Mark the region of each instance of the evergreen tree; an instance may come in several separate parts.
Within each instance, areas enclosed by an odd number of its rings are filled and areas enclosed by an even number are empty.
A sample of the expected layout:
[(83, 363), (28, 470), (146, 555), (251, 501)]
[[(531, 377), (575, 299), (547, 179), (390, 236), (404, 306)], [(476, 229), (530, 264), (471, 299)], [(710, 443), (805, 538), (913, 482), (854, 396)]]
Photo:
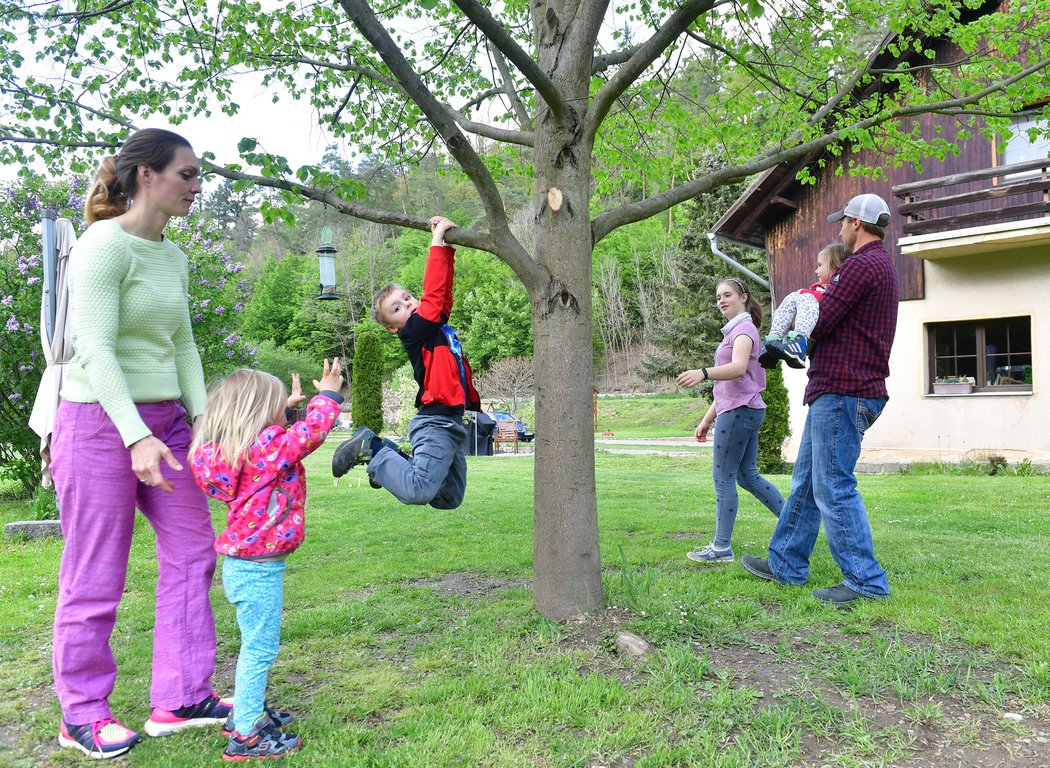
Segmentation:
[(759, 432), (758, 459), (758, 469), (764, 474), (781, 474), (789, 467), (783, 459), (781, 450), (784, 443), (790, 434), (788, 393), (783, 380), (783, 365), (766, 371), (766, 388), (762, 395), (766, 408), (766, 416)]
[(352, 420), (354, 427), (366, 426), (377, 433), (382, 433), (384, 425), (382, 402), (382, 387), (384, 363), (380, 338), (376, 332), (368, 331), (358, 334), (354, 358), (351, 383)]
[[(651, 349), (644, 362), (645, 373), (653, 379), (672, 378), (682, 371), (709, 362), (722, 338), (720, 330), (725, 321), (714, 302), (717, 283), (728, 275), (742, 279), (769, 315), (769, 292), (713, 254), (707, 234), (721, 215), (743, 191), (744, 184), (721, 186), (710, 193), (699, 196), (686, 206), (686, 217), (681, 223), (682, 233), (679, 248), (669, 254), (665, 280), (649, 283), (647, 290), (656, 294), (649, 303), (654, 307), (647, 334)], [(720, 250), (758, 275), (764, 276), (766, 272), (764, 253), (725, 245)], [(708, 157), (701, 172), (712, 172), (720, 162)]]

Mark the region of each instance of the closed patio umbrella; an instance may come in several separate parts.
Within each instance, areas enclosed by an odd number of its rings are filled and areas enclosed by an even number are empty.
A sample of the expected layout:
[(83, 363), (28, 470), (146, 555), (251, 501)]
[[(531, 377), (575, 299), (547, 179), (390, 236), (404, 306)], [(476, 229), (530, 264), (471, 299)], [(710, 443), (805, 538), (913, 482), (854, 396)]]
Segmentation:
[[(68, 318), (68, 294), (66, 279), (69, 255), (76, 242), (75, 232), (70, 220), (62, 218), (54, 222), (53, 252), (49, 255), (47, 251), (51, 246), (48, 235), (44, 237), (44, 294), (41, 304), (40, 335), (46, 363), (28, 425), (41, 437), (40, 452), (42, 464), (41, 486), (49, 487), (53, 484), (50, 472), (50, 439), (60, 398), (64, 367), (73, 355)], [(48, 269), (52, 263), (54, 272)]]

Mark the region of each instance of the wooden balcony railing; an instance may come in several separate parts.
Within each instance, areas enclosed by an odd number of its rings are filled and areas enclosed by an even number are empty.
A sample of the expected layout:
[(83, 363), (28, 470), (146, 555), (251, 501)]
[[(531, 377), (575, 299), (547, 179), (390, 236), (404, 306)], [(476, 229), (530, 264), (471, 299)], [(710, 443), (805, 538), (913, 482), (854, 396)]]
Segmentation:
[(892, 192), (899, 200), (898, 213), (905, 218), (903, 235), (916, 235), (950, 231), (977, 226), (1038, 218), (1050, 215), (1050, 159), (1040, 159), (896, 185), (892, 186)]

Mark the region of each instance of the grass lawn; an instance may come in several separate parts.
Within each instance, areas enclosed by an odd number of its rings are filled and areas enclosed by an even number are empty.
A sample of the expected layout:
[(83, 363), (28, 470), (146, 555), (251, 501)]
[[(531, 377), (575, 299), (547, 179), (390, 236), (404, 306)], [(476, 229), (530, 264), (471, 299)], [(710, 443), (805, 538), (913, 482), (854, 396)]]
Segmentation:
[(650, 396), (598, 397), (597, 434), (611, 430), (616, 438), (655, 437), (690, 437), (710, 405), (707, 399), (669, 394)]
[[(784, 588), (752, 578), (737, 564), (704, 568), (687, 562), (684, 553), (710, 540), (714, 527), (709, 455), (597, 455), (601, 541), (608, 611), (577, 621), (554, 624), (537, 615), (531, 605), (532, 457), (471, 457), (467, 501), (455, 512), (402, 506), (385, 492), (370, 489), (359, 468), (336, 487), (327, 471), (334, 442), (307, 462), (311, 478), (307, 543), (289, 559), (282, 650), (270, 679), (270, 700), (296, 713), (305, 747), (282, 766), (729, 766), (1049, 765), (1050, 753), (1050, 543), (1047, 524), (1050, 477), (862, 476), (859, 481), (871, 513), (878, 555), (890, 574), (892, 598), (841, 612), (815, 603), (808, 589), (837, 583), (838, 574), (821, 537), (807, 588)], [(82, 764), (81, 756), (55, 746), (59, 713), (50, 682), (50, 632), (61, 543), (4, 542), (0, 570), (0, 766)], [(116, 715), (135, 728), (147, 718), (154, 563), (152, 532), (140, 517), (127, 587), (113, 642), (121, 672), (111, 701)], [(132, 751), (124, 764), (149, 767), (219, 765), (224, 741), (217, 730), (147, 740)], [(213, 597), (219, 636), (217, 688), (230, 693), (238, 640), (234, 617), (217, 577)], [(736, 554), (763, 554), (774, 519), (750, 497), (743, 496), (734, 541)], [(623, 628), (645, 637), (656, 649), (639, 662), (617, 654), (614, 637)], [(24, 502), (0, 502), (3, 523), (24, 516)], [(786, 492), (787, 476), (771, 478)]]

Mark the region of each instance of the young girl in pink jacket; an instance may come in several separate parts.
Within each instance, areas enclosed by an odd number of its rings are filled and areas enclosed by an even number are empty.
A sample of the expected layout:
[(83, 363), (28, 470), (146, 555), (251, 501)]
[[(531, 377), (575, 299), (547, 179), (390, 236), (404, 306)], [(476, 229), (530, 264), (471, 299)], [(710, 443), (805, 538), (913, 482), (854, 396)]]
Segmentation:
[(222, 500), (228, 506), (227, 525), (215, 542), (216, 551), (226, 556), (222, 567), (223, 583), (228, 599), (235, 606), (242, 643), (236, 670), (234, 708), (223, 731), (230, 737), (222, 758), (233, 761), (270, 757), (294, 751), (302, 744), (299, 736), (279, 730), (292, 722), (292, 715), (267, 708), (264, 697), (268, 673), (279, 651), (285, 559), (304, 540), (306, 479), (302, 459), (320, 446), (336, 422), (340, 411), (342, 378), (337, 357), (330, 364), (326, 358), (321, 379), (313, 382), (320, 393), (309, 401), (305, 420), (289, 425), (285, 410), (305, 400), (295, 381), (291, 398), (280, 380), (266, 372), (244, 369), (235, 371), (211, 389), (201, 426), (189, 450), (191, 469), (196, 482), (210, 497)]

